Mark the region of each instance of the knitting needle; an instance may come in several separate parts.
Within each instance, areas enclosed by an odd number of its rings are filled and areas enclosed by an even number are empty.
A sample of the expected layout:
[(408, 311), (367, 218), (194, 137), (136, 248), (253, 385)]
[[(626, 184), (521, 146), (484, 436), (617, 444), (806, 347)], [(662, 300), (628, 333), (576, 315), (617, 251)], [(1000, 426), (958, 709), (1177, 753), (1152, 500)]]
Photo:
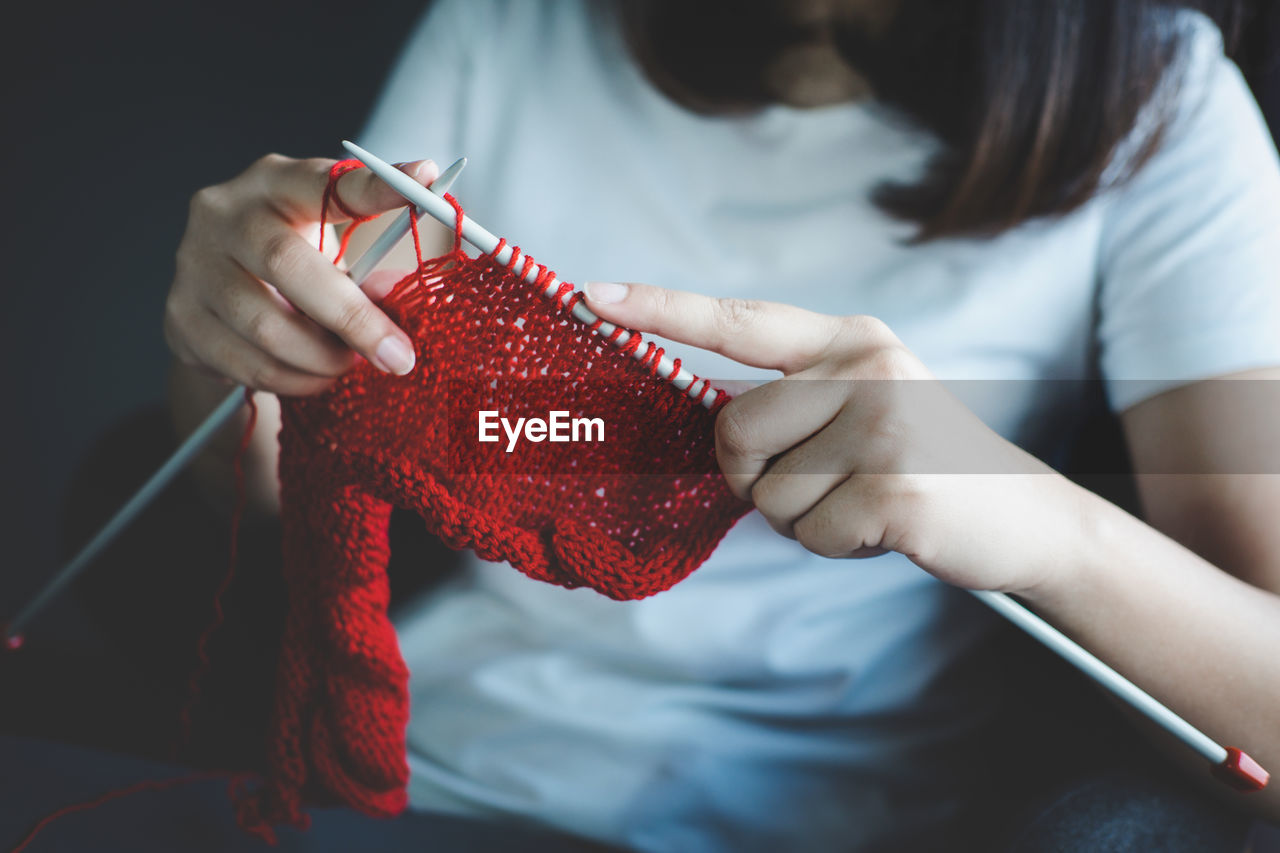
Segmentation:
[[(366, 252), (353, 264), (348, 273), (349, 277), (358, 284), (363, 284), (369, 275), (394, 247), (410, 230), (410, 207), (406, 206), (397, 216), (389, 227), (382, 232)], [(434, 180), (430, 186), (430, 192), (441, 196), (449, 190), (468, 162), (466, 157), (461, 157), (452, 164)], [(417, 208), (417, 217), (420, 222), (428, 215), (425, 210)]]
[[(1115, 695), (1155, 722), (1209, 761), (1220, 778), (1241, 790), (1259, 790), (1267, 784), (1270, 775), (1254, 760), (1236, 748), (1222, 746), (1041, 618), (1005, 594), (993, 591), (972, 590), (976, 597)], [(343, 146), (395, 190), (447, 226), (455, 226), (456, 212), (445, 200), (431, 195), (406, 175), (357, 145), (344, 140)], [(464, 214), (461, 224), (461, 236), (482, 252), (493, 253), (500, 241), (493, 235)], [(657, 372), (694, 397), (689, 385), (693, 376), (682, 370), (672, 377), (672, 364), (663, 357)], [(579, 302), (573, 309), (574, 316), (586, 324), (595, 323), (599, 318)], [(499, 264), (509, 262), (512, 249), (506, 245), (495, 257)], [(559, 288), (560, 282), (554, 278), (542, 295), (552, 299)], [(603, 322), (596, 334), (608, 336), (617, 327)], [(532, 270), (524, 276), (527, 283), (536, 283), (538, 270)], [(625, 331), (614, 343), (625, 343), (631, 333)], [(714, 400), (714, 391), (710, 391), (711, 404)]]
[[(41, 610), (59, 594), (62, 589), (100, 554), (175, 478), (234, 415), (242, 406), (245, 386), (238, 386), (219, 404), (151, 477), (72, 559), (23, 607), (10, 623), (0, 628), (0, 647), (15, 648), (21, 644), (21, 630)], [(348, 274), (357, 285), (362, 285), (372, 271), (410, 230), (410, 210), (407, 206), (372, 245), (353, 265)], [(435, 193), (442, 195), (450, 188), (467, 163), (466, 157), (454, 161), (424, 192), (426, 196), (447, 205)], [(417, 212), (419, 220), (427, 214), (420, 207)]]
[[(427, 192), (404, 173), (352, 142), (343, 141), (344, 148), (400, 194), (450, 228), (455, 226), (456, 212), (448, 202)], [(677, 370), (669, 358), (661, 356), (654, 368), (658, 375), (667, 379), (676, 387), (709, 408), (713, 407), (718, 394), (707, 379), (699, 379), (683, 368)], [(509, 263), (514, 249), (507, 244), (494, 255), (500, 240), (464, 213), (461, 224), (461, 237), (485, 254), (493, 254), (499, 264)], [(602, 320), (580, 300), (571, 308), (574, 318), (589, 326), (599, 323), (593, 330), (596, 334), (607, 339), (620, 327)], [(554, 298), (562, 282), (553, 275), (543, 293), (546, 298)], [(634, 333), (621, 328), (619, 335), (610, 342), (620, 349), (629, 341)], [(523, 275), (526, 282), (535, 284), (539, 275), (537, 267), (532, 267)], [(638, 348), (631, 354), (639, 361), (646, 361), (646, 354)], [(563, 296), (562, 303), (567, 305), (574, 295), (570, 293)]]
[(1260, 790), (1268, 784), (1269, 773), (1251, 757), (1236, 748), (1222, 746), (1045, 621), (1003, 593), (980, 590), (969, 590), (974, 596), (1026, 632), (1109, 691), (1162, 727), (1209, 761), (1218, 777), (1228, 784), (1244, 791)]

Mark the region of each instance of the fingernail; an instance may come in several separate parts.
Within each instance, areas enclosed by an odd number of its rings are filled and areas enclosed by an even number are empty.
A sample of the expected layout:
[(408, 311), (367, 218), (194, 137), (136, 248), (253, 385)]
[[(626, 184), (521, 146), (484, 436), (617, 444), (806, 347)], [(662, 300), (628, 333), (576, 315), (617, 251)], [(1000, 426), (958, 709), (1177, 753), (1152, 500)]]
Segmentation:
[(439, 168), (434, 160), (428, 159), (421, 162), (415, 171), (416, 178), (420, 181), (427, 180), (434, 180), (439, 174)]
[(618, 303), (624, 300), (629, 292), (629, 287), (625, 284), (610, 282), (585, 282), (584, 287), (588, 299), (599, 304), (611, 304)]
[(375, 357), (383, 370), (398, 375), (404, 375), (411, 371), (415, 363), (415, 355), (412, 349), (399, 338), (395, 336), (387, 336), (379, 342), (375, 350)]

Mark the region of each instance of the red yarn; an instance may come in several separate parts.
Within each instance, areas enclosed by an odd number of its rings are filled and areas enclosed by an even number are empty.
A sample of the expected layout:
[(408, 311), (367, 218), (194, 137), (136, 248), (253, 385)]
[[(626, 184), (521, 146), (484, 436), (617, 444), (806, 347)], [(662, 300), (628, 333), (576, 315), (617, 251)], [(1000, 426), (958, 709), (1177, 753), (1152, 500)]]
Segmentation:
[[(180, 714), (180, 734), (172, 750), (175, 756), (189, 740), (193, 710), (198, 702), (202, 682), (209, 665), (208, 644), (224, 619), (222, 602), (233, 579), (238, 555), (239, 533), (246, 504), (243, 458), (248, 448), (257, 421), (257, 408), (251, 389), (246, 389), (244, 395), (249, 414), (233, 462), (233, 478), (234, 498), (230, 524), (228, 566), (213, 600), (214, 617), (202, 632), (197, 643), (198, 663), (189, 680), (188, 695)], [(156, 780), (147, 780), (112, 790), (90, 800), (62, 807), (46, 815), (37, 822), (9, 853), (18, 853), (30, 845), (39, 833), (56, 821), (72, 813), (96, 808), (115, 799), (150, 790), (163, 790), (211, 778), (229, 778), (232, 796), (238, 796), (251, 774), (233, 774), (223, 771), (214, 771)]]
[(377, 214), (362, 215), (352, 209), (341, 199), (336, 190), (338, 178), (350, 171), (363, 167), (360, 161), (348, 159), (337, 163), (330, 169), (330, 176), (322, 196), (319, 248), (323, 252), (324, 244), (324, 232), (329, 208), (331, 204), (351, 220), (351, 227), (345, 230), (340, 240), (338, 252), (334, 259), (335, 263), (344, 256), (356, 226), (375, 218)]
[(238, 554), (239, 533), (246, 505), (246, 493), (243, 459), (250, 443), (257, 420), (257, 408), (251, 389), (245, 388), (244, 396), (249, 415), (233, 460), (233, 479), (234, 499), (230, 525), (228, 561), (227, 568), (213, 599), (214, 617), (197, 639), (197, 666), (190, 676), (186, 700), (180, 712), (180, 733), (173, 750), (175, 756), (189, 742), (194, 710), (200, 698), (202, 682), (209, 668), (208, 644), (224, 620), (224, 615), (222, 603), (234, 577)]
[[(271, 823), (300, 822), (304, 803), (340, 801), (371, 815), (392, 816), (406, 807), (407, 672), (387, 612), (388, 521), (393, 507), (415, 510), (433, 532), (454, 548), (471, 548), (484, 560), (507, 561), (529, 577), (571, 588), (588, 586), (614, 599), (636, 599), (670, 588), (706, 559), (732, 524), (751, 507), (730, 494), (716, 467), (712, 435), (715, 413), (700, 404), (709, 383), (697, 379), (696, 400), (653, 375), (662, 352), (650, 341), (643, 364), (630, 356), (643, 342), (635, 332), (621, 351), (589, 328), (566, 316), (582, 296), (564, 286), (549, 300), (541, 294), (555, 274), (517, 250), (505, 267), (488, 255), (469, 259), (456, 236), (452, 251), (426, 262), (395, 286), (381, 306), (414, 341), (418, 366), (406, 377), (387, 376), (363, 362), (320, 396), (283, 399), (280, 468), (285, 577), (290, 598), (278, 671), (268, 776), (262, 789), (239, 801), (241, 823), (266, 834)], [(605, 420), (604, 442), (526, 444), (514, 451), (477, 441), (477, 412), (483, 408), (516, 418), (560, 410)], [(326, 199), (350, 165), (335, 166)], [(526, 284), (518, 273), (537, 270), (537, 285)]]
[(11, 848), (10, 853), (19, 853), (30, 845), (41, 832), (54, 822), (71, 814), (96, 808), (116, 799), (148, 791), (160, 791), (210, 779), (221, 778), (229, 778), (233, 792), (242, 777), (222, 772), (203, 772), (184, 776), (157, 780), (147, 780), (131, 785), (111, 790), (95, 798), (59, 808), (43, 817)]
[[(543, 295), (556, 274), (514, 246), (506, 265), (488, 255), (470, 259), (461, 250), (462, 209), (447, 195), (456, 212), (454, 244), (444, 256), (423, 262), (416, 219), (410, 219), (419, 267), (394, 287), (381, 306), (414, 339), (418, 367), (407, 377), (387, 376), (363, 362), (319, 397), (282, 399), (280, 479), (289, 606), (279, 660), (268, 775), (256, 790), (247, 790), (253, 774), (204, 773), (139, 783), (60, 809), (41, 819), (12, 851), (18, 853), (54, 820), (128, 795), (227, 776), (241, 827), (274, 844), (274, 825), (309, 826), (304, 804), (341, 802), (373, 816), (394, 816), (407, 805), (408, 674), (387, 614), (388, 521), (393, 506), (418, 511), (429, 529), (454, 548), (472, 548), (485, 560), (505, 561), (532, 578), (571, 588), (588, 586), (616, 600), (641, 598), (668, 589), (702, 563), (749, 505), (732, 496), (716, 468), (712, 436), (715, 411), (729, 398), (720, 390), (713, 410), (700, 405), (711, 384), (695, 377), (691, 397), (655, 375), (664, 350), (635, 332), (618, 348), (623, 328), (603, 337), (567, 316), (584, 297), (564, 282), (549, 300)], [(477, 441), (474, 417), (481, 408), (518, 416), (560, 410), (605, 419), (605, 441), (597, 444), (526, 444), (519, 455)], [(236, 502), (232, 517), (229, 566), (214, 599), (214, 618), (198, 640), (199, 661), (181, 717), (182, 742), (189, 737), (191, 715), (208, 662), (207, 644), (223, 620), (222, 599), (233, 578), (245, 495), (242, 462), (257, 418), (252, 394), (245, 392), (251, 414), (235, 459)], [(343, 256), (355, 226), (370, 218), (357, 215), (336, 194), (337, 179), (362, 164), (344, 160), (333, 167), (322, 201), (321, 245), (330, 204), (352, 219), (334, 262)]]

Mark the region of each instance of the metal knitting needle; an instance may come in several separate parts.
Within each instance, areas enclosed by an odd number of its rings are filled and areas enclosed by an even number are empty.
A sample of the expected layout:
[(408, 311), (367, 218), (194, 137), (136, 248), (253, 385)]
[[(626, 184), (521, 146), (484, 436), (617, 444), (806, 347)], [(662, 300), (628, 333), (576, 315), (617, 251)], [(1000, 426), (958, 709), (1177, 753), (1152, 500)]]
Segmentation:
[(1004, 593), (971, 589), (973, 595), (1083, 672), (1095, 681), (1157, 723), (1214, 765), (1221, 765), (1229, 759), (1228, 750), (1212, 739), (1045, 621)]
[[(1007, 595), (992, 591), (971, 591), (976, 597), (1106, 689), (1166, 730), (1208, 760), (1228, 783), (1245, 790), (1256, 790), (1267, 785), (1269, 774), (1251, 758), (1237, 749), (1222, 746), (1074, 641)], [(456, 212), (446, 201), (429, 193), (405, 174), (354, 143), (343, 141), (343, 146), (395, 190), (447, 226), (456, 226)], [(492, 254), (500, 242), (494, 235), (464, 215), (461, 221), (461, 237), (481, 251)], [(692, 376), (683, 369), (673, 376), (672, 363), (664, 357), (659, 364), (658, 373), (693, 397)], [(599, 318), (580, 302), (573, 309), (574, 317), (586, 324), (595, 323)], [(505, 246), (495, 257), (499, 264), (510, 261), (512, 248)], [(554, 278), (542, 294), (553, 299), (561, 282)], [(617, 327), (603, 322), (596, 333), (606, 337)], [(528, 283), (536, 283), (538, 272), (535, 268), (523, 276)], [(709, 406), (714, 402), (715, 391), (711, 389), (702, 401)], [(618, 346), (627, 341), (631, 333), (626, 331), (614, 342)]]
[[(406, 206), (396, 217), (388, 228), (382, 232), (371, 246), (351, 267), (348, 273), (349, 277), (359, 285), (363, 284), (369, 275), (390, 252), (398, 242), (410, 232), (410, 207)], [(441, 196), (449, 190), (468, 162), (466, 156), (457, 160), (441, 173), (429, 186), (430, 192)], [(421, 222), (428, 214), (424, 209), (416, 208), (417, 218)]]
[[(400, 194), (450, 228), (456, 227), (456, 213), (448, 202), (427, 192), (404, 173), (352, 142), (343, 141), (344, 148)], [(656, 373), (696, 400), (701, 394), (701, 403), (710, 409), (719, 395), (707, 379), (699, 379), (683, 368), (678, 370), (669, 358), (662, 356), (656, 366)], [(461, 237), (485, 254), (493, 254), (500, 241), (497, 237), (464, 214), (461, 223)], [(620, 327), (604, 321), (578, 300), (571, 312), (575, 319), (589, 326), (601, 322), (594, 330), (596, 334), (607, 339)], [(562, 282), (553, 275), (542, 294), (549, 299), (554, 298)], [(513, 251), (511, 245), (505, 245), (494, 257), (500, 265), (510, 261)], [(618, 348), (624, 347), (634, 333), (622, 328), (619, 335), (611, 341)], [(539, 274), (537, 267), (532, 267), (523, 276), (526, 283), (535, 284)], [(631, 355), (639, 361), (645, 361), (645, 355), (638, 347)], [(573, 294), (566, 294), (561, 303), (567, 305)]]
[[(0, 647), (15, 647), (21, 644), (21, 630), (112, 542), (169, 484), (198, 454), (242, 406), (245, 387), (237, 387), (219, 404), (151, 477), (72, 559), (26, 604), (0, 634)], [(410, 210), (407, 206), (351, 268), (348, 275), (358, 285), (362, 285), (372, 271), (410, 230)], [(464, 156), (451, 165), (423, 192), (427, 197), (440, 201), (436, 194), (446, 193), (468, 162)], [(428, 214), (419, 207), (417, 217), (422, 218)]]

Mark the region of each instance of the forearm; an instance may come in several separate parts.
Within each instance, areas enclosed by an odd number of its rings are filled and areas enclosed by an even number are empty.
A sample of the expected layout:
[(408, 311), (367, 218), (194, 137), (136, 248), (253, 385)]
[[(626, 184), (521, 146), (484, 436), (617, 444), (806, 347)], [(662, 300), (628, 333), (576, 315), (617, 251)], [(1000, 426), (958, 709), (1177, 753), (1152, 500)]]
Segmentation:
[[(1280, 768), (1280, 596), (1235, 578), (1116, 506), (1073, 485), (1063, 487), (1078, 490), (1080, 545), (1069, 571), (1056, 571), (1022, 596), (1044, 617), (1220, 743), (1238, 746), (1274, 772)], [(1280, 786), (1273, 785), (1261, 793), (1240, 795), (1239, 804), (1274, 819), (1280, 816)]]
[[(242, 460), (245, 480), (246, 512), (249, 517), (273, 516), (279, 514), (278, 451), (278, 434), (280, 426), (280, 407), (278, 398), (273, 394), (258, 392), (253, 396), (258, 411), (254, 431)], [(223, 427), (191, 465), (189, 473), (202, 493), (218, 510), (229, 513), (235, 497), (234, 472), (235, 457), (247, 424), (249, 411), (246, 405)], [(233, 386), (175, 360), (169, 374), (168, 401), (171, 419), (179, 440), (189, 435), (232, 390)]]

